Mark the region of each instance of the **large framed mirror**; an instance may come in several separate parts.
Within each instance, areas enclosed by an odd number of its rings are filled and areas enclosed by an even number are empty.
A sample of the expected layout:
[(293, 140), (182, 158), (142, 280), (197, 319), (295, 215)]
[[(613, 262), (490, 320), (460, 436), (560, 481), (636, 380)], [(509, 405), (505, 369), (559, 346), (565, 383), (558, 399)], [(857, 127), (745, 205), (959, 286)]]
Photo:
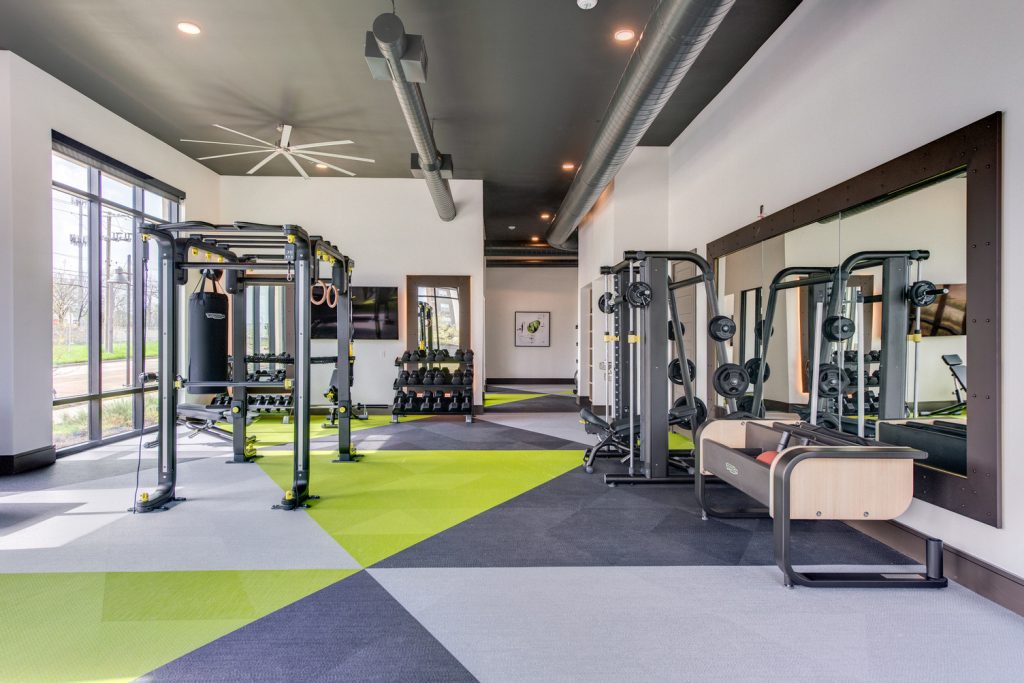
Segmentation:
[[(996, 113), (709, 243), (707, 256), (715, 265), (720, 304), (734, 316), (739, 330), (728, 350), (730, 363), (767, 359), (768, 375), (746, 398), (746, 406), (811, 415), (842, 431), (925, 450), (930, 456), (915, 467), (915, 497), (994, 526), (1000, 527), (1000, 349), (1001, 113)], [(837, 380), (833, 396), (821, 397), (823, 367)], [(847, 330), (829, 328), (838, 321), (851, 322)]]

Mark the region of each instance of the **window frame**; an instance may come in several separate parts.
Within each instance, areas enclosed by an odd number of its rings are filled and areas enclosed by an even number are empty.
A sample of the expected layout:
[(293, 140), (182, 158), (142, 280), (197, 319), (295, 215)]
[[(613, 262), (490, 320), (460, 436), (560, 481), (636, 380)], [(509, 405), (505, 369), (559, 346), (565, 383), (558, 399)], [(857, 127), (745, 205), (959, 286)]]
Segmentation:
[[(132, 267), (129, 309), (131, 313), (130, 340), (127, 346), (125, 360), (132, 369), (132, 384), (128, 386), (104, 391), (102, 387), (103, 282), (102, 255), (102, 217), (104, 208), (130, 215), (134, 236), (143, 222), (161, 224), (180, 220), (185, 197), (184, 193), (54, 131), (51, 158), (59, 156), (86, 167), (88, 175), (87, 190), (81, 189), (53, 179), (51, 170), (51, 189), (82, 200), (87, 204), (87, 295), (89, 311), (88, 328), (87, 392), (52, 399), (52, 410), (63, 406), (88, 403), (88, 438), (82, 442), (57, 448), (57, 456), (62, 457), (93, 447), (138, 436), (144, 432), (154, 430), (155, 426), (145, 427), (145, 394), (156, 392), (156, 387), (143, 387), (137, 376), (145, 368), (146, 324), (144, 283), (141, 270), (146, 246), (141, 240), (133, 239), (131, 250)], [(126, 396), (132, 396), (132, 428), (127, 431), (103, 437), (103, 401)], [(103, 175), (132, 186), (132, 207), (101, 197), (101, 185)], [(146, 212), (145, 199), (147, 193), (168, 202), (159, 212), (168, 214), (166, 219)]]

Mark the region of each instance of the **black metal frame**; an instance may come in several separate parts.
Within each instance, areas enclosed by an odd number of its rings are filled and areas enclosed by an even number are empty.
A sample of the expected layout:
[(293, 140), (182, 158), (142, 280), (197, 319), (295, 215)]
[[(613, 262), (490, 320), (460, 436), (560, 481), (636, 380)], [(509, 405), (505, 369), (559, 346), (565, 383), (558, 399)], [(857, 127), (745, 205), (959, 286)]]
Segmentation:
[[(225, 289), (233, 297), (232, 334), (233, 373), (230, 381), (218, 382), (204, 379), (200, 384), (235, 390), (231, 405), (233, 424), (232, 439), (236, 463), (251, 460), (245, 431), (248, 389), (283, 388), (291, 391), (294, 415), (293, 466), (292, 484), (278, 507), (290, 510), (305, 506), (308, 500), (315, 498), (309, 491), (310, 440), (310, 291), (321, 261), (332, 264), (332, 282), (339, 287), (337, 367), (350, 367), (351, 308), (348, 304), (350, 276), (354, 263), (331, 244), (295, 225), (278, 226), (249, 223), (215, 225), (196, 221), (160, 225), (148, 224), (139, 227), (140, 239), (157, 243), (160, 278), (160, 326), (158, 388), (159, 395), (158, 486), (152, 495), (144, 493), (134, 508), (141, 513), (163, 508), (175, 498), (177, 461), (176, 444), (178, 390), (189, 386), (189, 381), (178, 376), (178, 287), (187, 283), (188, 270), (213, 268), (224, 271)], [(291, 285), (293, 294), (294, 378), (283, 382), (253, 382), (247, 380), (245, 306), (246, 281), (262, 284)], [(338, 420), (339, 460), (352, 460), (349, 419)], [(255, 240), (274, 253), (238, 255), (232, 250)], [(347, 385), (339, 398), (339, 410), (351, 417), (350, 398)], [(217, 261), (194, 262), (188, 259), (203, 252)], [(288, 271), (285, 279), (270, 277), (267, 272)]]

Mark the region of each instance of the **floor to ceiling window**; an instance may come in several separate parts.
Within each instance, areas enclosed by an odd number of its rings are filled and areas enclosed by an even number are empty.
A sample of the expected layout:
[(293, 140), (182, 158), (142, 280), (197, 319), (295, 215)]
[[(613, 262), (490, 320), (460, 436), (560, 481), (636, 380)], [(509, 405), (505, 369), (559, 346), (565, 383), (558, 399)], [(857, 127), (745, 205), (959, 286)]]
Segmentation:
[(178, 220), (183, 193), (55, 133), (52, 157), (52, 194), (53, 268), (52, 301), (53, 333), (53, 439), (58, 450), (78, 447), (135, 432), (155, 423), (156, 401), (155, 388), (143, 389), (138, 380), (139, 373), (156, 370), (158, 311), (157, 269), (145, 267), (151, 246), (136, 239), (138, 226), (145, 222), (157, 223)]

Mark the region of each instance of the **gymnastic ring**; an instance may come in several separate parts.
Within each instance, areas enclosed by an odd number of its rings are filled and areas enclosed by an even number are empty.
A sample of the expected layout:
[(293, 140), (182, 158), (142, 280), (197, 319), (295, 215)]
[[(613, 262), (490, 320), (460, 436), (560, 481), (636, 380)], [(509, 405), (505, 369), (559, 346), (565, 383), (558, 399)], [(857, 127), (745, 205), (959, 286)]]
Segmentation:
[[(327, 301), (329, 289), (327, 285), (321, 281), (317, 280), (310, 289), (310, 302), (314, 305), (321, 305)], [(314, 295), (315, 289), (318, 285), (323, 288), (324, 292), (322, 297), (318, 300)]]
[(339, 294), (337, 288), (332, 284), (327, 287), (327, 292), (325, 295), (325, 299), (329, 308), (334, 309), (337, 307)]

